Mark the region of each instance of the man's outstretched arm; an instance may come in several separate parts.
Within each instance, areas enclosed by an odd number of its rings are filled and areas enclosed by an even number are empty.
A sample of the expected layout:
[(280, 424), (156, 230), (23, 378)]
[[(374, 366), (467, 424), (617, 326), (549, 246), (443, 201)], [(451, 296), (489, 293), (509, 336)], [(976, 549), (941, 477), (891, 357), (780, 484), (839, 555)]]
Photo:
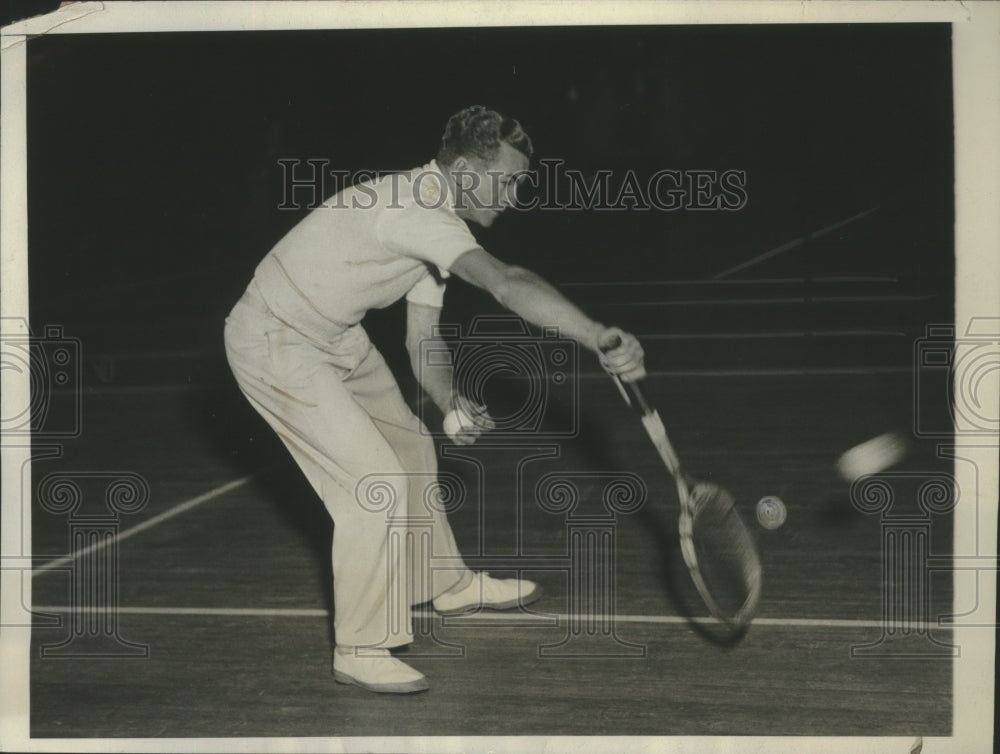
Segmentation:
[[(638, 379), (644, 376), (642, 348), (635, 337), (615, 327), (608, 327), (591, 319), (550, 284), (538, 275), (524, 268), (506, 264), (482, 249), (473, 249), (461, 255), (450, 267), (450, 271), (470, 283), (490, 292), (501, 305), (538, 327), (557, 326), (562, 337), (569, 337), (598, 354), (605, 369), (627, 381)], [(620, 344), (605, 354), (600, 349), (614, 342), (614, 335), (618, 336)]]

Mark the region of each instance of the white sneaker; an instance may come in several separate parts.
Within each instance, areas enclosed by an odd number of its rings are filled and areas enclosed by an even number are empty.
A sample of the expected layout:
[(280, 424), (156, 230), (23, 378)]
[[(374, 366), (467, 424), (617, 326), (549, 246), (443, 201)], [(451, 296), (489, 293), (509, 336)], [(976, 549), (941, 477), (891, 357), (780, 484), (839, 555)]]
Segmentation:
[(439, 596), (433, 600), (434, 610), (443, 615), (454, 615), (466, 613), (481, 609), (504, 610), (533, 603), (542, 596), (542, 588), (537, 584), (528, 580), (514, 579), (494, 579), (484, 572), (475, 573), (470, 585), (455, 592), (448, 592)]
[(392, 656), (388, 650), (349, 647), (345, 648), (337, 647), (334, 651), (333, 669), (335, 681), (344, 684), (353, 684), (377, 693), (394, 693), (401, 694), (414, 693), (427, 690), (429, 685), (424, 675)]

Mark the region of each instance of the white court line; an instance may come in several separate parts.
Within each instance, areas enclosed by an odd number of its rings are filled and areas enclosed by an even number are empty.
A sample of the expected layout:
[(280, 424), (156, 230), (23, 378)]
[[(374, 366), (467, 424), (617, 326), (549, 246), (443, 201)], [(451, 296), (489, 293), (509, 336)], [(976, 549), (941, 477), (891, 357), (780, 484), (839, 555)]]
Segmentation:
[[(913, 373), (914, 366), (853, 367), (783, 367), (752, 369), (743, 368), (737, 369), (709, 369), (647, 370), (648, 377), (768, 377), (779, 376), (858, 376)], [(579, 379), (608, 379), (607, 372), (584, 370), (576, 373)], [(535, 374), (528, 375), (520, 374), (506, 378), (512, 380), (538, 379), (541, 375)], [(416, 402), (420, 404), (429, 404), (431, 399), (423, 394)]]
[(769, 250), (724, 271), (714, 276), (715, 281), (725, 278), (732, 274), (779, 255), (799, 248), (824, 237), (833, 231), (853, 223), (877, 211), (880, 206), (875, 206), (806, 234)]
[(33, 570), (32, 577), (61, 567), (71, 563), (83, 556), (105, 548), (113, 543), (119, 542), (157, 525), (162, 522), (227, 493), (244, 485), (262, 472), (253, 474), (228, 482), (196, 497), (183, 502), (166, 511), (130, 528), (120, 532), (115, 536), (109, 539), (100, 541), (95, 544), (74, 552), (72, 555), (59, 558), (44, 564)]
[(661, 280), (594, 281), (572, 281), (559, 283), (558, 287), (611, 287), (634, 286), (726, 286), (730, 287), (737, 286), (770, 285), (776, 284), (793, 285), (808, 283), (883, 282), (895, 283), (899, 282), (899, 276), (883, 275), (832, 275), (830, 276), (739, 279), (713, 279)]
[[(465, 616), (450, 616), (444, 619), (445, 625), (456, 627), (472, 624), (505, 623), (538, 623), (546, 620), (561, 623), (568, 622), (609, 624), (612, 620), (617, 624), (685, 624), (689, 623), (710, 624), (717, 622), (709, 617), (656, 616), (627, 614), (621, 615), (602, 615), (551, 613), (506, 613), (484, 612)], [(328, 610), (321, 609), (158, 607), (117, 607), (113, 612), (123, 615), (225, 616), (250, 617), (329, 617)], [(887, 624), (880, 620), (860, 620), (821, 618), (760, 618), (753, 620), (753, 626), (817, 628), (881, 628)], [(33, 606), (32, 611), (40, 613), (107, 613), (108, 607)], [(933, 629), (951, 631), (954, 627), (928, 622), (896, 624), (896, 630), (925, 631)], [(414, 617), (436, 617), (436, 613), (431, 610), (413, 610)]]
[(870, 302), (881, 302), (885, 303), (923, 301), (927, 301), (937, 297), (933, 294), (898, 294), (894, 295), (812, 296), (795, 296), (731, 299), (648, 300), (612, 302), (608, 302), (603, 305), (615, 307), (677, 307), (675, 308), (702, 306), (745, 306), (765, 304), (843, 303)]
[[(646, 374), (653, 377), (759, 377), (782, 376), (828, 376), (849, 375), (862, 376), (866, 375), (911, 373), (915, 370), (910, 366), (854, 367), (814, 367), (800, 368), (792, 367), (724, 369), (650, 370)], [(608, 377), (605, 372), (586, 371), (577, 373), (580, 378), (591, 379)]]
[(799, 330), (790, 331), (728, 332), (678, 333), (654, 333), (637, 336), (644, 340), (666, 341), (733, 340), (762, 340), (767, 339), (778, 340), (799, 339), (809, 337), (815, 338), (824, 337), (907, 337), (906, 331), (882, 330), (817, 330), (813, 331)]
[[(796, 367), (713, 369), (698, 368), (665, 370), (649, 370), (648, 375), (654, 377), (735, 377), (788, 376), (824, 376), (908, 373), (914, 370), (914, 366), (894, 366), (872, 367), (857, 366), (859, 367)], [(111, 395), (117, 394), (182, 393), (215, 389), (210, 383), (191, 383), (183, 385), (164, 383), (164, 384), (103, 386), (85, 388), (85, 390)], [(607, 374), (602, 371), (579, 371), (576, 375), (582, 379), (607, 379)], [(523, 378), (519, 376), (509, 379), (518, 379)], [(421, 402), (430, 401), (422, 398)]]
[[(220, 608), (184, 607), (118, 607), (112, 609), (116, 614), (147, 615), (206, 616), (285, 617), (328, 617), (328, 610), (318, 609)], [(77, 613), (81, 614), (106, 613), (109, 607), (33, 606), (32, 611), (40, 613)]]

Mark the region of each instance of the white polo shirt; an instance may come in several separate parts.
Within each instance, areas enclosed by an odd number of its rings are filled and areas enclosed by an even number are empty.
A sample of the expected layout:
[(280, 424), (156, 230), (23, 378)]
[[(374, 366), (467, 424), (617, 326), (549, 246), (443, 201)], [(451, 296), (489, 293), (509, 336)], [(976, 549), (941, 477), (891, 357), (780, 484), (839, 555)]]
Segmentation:
[(341, 191), (304, 217), (264, 258), (255, 271), (254, 281), (269, 309), (286, 324), (312, 338), (324, 341), (360, 321), (369, 309), (387, 307), (404, 296), (410, 301), (440, 308), (450, 265), (465, 252), (480, 247), (464, 221), (455, 214), (447, 181), (434, 161), (406, 173), (397, 173), (362, 182)]

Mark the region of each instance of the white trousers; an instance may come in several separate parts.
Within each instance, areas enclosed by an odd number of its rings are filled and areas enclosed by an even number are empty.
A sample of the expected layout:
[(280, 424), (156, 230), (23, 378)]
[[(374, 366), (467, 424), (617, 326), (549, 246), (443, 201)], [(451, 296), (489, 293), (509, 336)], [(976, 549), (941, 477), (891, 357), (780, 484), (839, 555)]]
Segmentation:
[(328, 343), (317, 344), (280, 322), (268, 311), (253, 282), (226, 320), (225, 342), (228, 361), (241, 391), (284, 443), (322, 501), (334, 522), (332, 553), (336, 644), (345, 646), (390, 648), (413, 641), (411, 608), (470, 579), (437, 496), (437, 461), (434, 443), (427, 430), (408, 407), (389, 368), (360, 325), (349, 328)]

